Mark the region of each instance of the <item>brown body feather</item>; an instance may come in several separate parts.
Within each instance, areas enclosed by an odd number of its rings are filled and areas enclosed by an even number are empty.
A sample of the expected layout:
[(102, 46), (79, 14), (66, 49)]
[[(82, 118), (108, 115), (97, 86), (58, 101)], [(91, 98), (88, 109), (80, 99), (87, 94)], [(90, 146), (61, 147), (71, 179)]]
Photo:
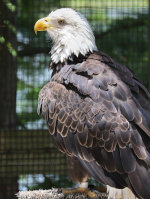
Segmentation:
[(53, 137), (55, 143), (59, 150), (63, 152), (68, 156), (75, 159), (80, 162), (87, 172), (87, 177), (90, 175), (97, 180), (114, 187), (121, 188), (128, 186), (139, 198), (149, 199), (150, 197), (150, 167), (150, 97), (148, 91), (129, 69), (115, 61), (107, 55), (102, 52), (95, 52), (82, 59), (72, 62), (65, 64), (57, 70), (54, 71), (51, 81), (44, 86), (39, 95), (38, 108), (38, 113), (47, 121), (47, 125), (50, 133)]

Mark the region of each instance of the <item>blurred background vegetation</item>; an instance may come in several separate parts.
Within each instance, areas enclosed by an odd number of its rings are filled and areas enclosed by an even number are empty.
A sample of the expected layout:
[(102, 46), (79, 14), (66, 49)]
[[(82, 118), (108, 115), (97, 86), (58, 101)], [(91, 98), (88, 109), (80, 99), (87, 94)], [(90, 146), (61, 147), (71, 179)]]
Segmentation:
[(36, 111), (38, 94), (43, 85), (50, 80), (52, 70), (48, 71), (50, 57), (49, 52), (51, 48), (51, 41), (45, 32), (41, 32), (36, 36), (33, 30), (34, 24), (39, 18), (47, 16), (53, 10), (62, 7), (70, 7), (75, 9), (84, 14), (88, 19), (96, 37), (96, 42), (99, 49), (109, 54), (119, 62), (127, 66), (134, 71), (147, 88), (150, 81), (149, 75), (148, 58), (150, 53), (148, 49), (149, 38), (148, 37), (149, 0), (56, 0), (1, 0), (0, 3), (0, 103), (1, 107), (0, 116), (0, 199), (14, 198), (14, 193), (20, 190), (39, 188), (46, 188), (72, 185), (68, 177), (65, 156), (56, 151), (46, 130), (45, 122), (38, 116)]

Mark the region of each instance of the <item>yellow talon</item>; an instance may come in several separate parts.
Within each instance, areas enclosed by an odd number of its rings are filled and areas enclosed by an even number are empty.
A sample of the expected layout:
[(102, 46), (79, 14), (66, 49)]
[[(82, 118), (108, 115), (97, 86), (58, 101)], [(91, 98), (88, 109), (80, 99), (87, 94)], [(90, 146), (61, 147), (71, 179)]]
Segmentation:
[(96, 193), (89, 190), (88, 189), (87, 195), (92, 198), (97, 198), (97, 194)]
[(97, 194), (96, 193), (91, 191), (87, 188), (79, 188), (81, 187), (73, 189), (68, 189), (62, 188), (62, 192), (65, 194), (69, 194), (80, 193), (86, 194), (90, 197), (93, 198), (97, 198)]

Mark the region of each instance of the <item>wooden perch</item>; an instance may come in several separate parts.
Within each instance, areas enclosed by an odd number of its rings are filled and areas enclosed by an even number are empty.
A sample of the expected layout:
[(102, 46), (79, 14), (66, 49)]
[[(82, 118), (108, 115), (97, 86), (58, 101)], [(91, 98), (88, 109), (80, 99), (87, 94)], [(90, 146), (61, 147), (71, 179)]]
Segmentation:
[[(43, 190), (27, 191), (21, 191), (16, 194), (18, 198), (19, 199), (90, 199), (90, 197), (88, 195), (84, 194), (77, 193), (73, 194), (69, 194), (63, 195), (65, 194), (61, 193), (60, 189), (54, 188), (47, 190)], [(97, 197), (93, 199), (107, 199), (107, 195), (105, 193), (101, 193), (95, 192), (97, 193)]]

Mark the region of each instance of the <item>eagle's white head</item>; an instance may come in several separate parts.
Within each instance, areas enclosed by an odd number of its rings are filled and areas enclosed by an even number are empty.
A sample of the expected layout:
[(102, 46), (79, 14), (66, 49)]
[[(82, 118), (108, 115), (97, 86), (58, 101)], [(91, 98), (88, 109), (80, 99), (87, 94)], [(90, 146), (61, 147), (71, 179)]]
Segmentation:
[(64, 62), (70, 57), (74, 55), (78, 57), (79, 54), (85, 55), (90, 52), (92, 52), (97, 49), (95, 42), (95, 38), (92, 30), (88, 22), (84, 16), (78, 12), (70, 8), (62, 8), (55, 11), (52, 11), (48, 16), (37, 21), (34, 27), (35, 32), (40, 31), (47, 31), (54, 43), (54, 44), (51, 50), (51, 58), (53, 62), (57, 64), (59, 62), (63, 63)]

